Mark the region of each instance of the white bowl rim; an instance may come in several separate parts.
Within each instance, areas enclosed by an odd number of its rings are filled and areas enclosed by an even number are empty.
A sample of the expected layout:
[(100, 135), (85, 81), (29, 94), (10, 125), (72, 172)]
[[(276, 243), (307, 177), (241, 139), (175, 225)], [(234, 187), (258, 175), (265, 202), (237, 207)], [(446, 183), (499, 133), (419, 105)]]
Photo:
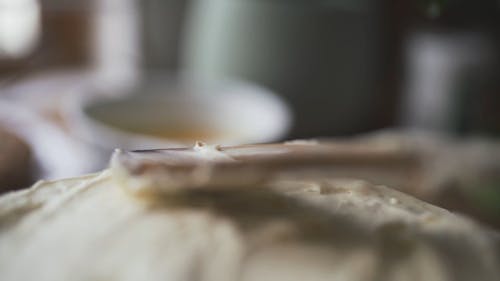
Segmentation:
[[(245, 140), (230, 141), (226, 143), (222, 141), (218, 144), (237, 144), (276, 141), (284, 137), (290, 128), (292, 119), (290, 109), (283, 99), (264, 87), (245, 81), (233, 79), (221, 81), (195, 81), (183, 78), (176, 78), (172, 76), (166, 76), (166, 81), (159, 86), (164, 90), (169, 91), (176, 89), (188, 90), (188, 94), (180, 95), (171, 94), (157, 95), (150, 93), (144, 93), (142, 97), (159, 98), (167, 100), (178, 99), (196, 99), (203, 101), (216, 98), (237, 98), (231, 91), (242, 93), (249, 99), (253, 99), (257, 103), (267, 104), (272, 110), (277, 124), (265, 134), (249, 137)], [(148, 148), (155, 147), (175, 147), (186, 146), (186, 143), (126, 131), (101, 122), (92, 117), (88, 116), (86, 109), (93, 105), (105, 103), (133, 101), (141, 96), (136, 92), (141, 90), (141, 83), (137, 87), (124, 91), (119, 95), (107, 93), (96, 89), (88, 89), (76, 95), (69, 101), (66, 114), (71, 126), (79, 137), (94, 145), (109, 149), (121, 146), (126, 149), (130, 147)], [(99, 135), (99, 142), (95, 139)]]

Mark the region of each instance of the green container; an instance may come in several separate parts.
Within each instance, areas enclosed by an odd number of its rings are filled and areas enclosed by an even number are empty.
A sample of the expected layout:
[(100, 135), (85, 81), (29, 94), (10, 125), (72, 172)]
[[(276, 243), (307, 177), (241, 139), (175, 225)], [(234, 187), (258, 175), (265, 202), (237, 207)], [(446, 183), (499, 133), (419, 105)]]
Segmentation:
[(183, 66), (188, 74), (201, 79), (223, 79), (227, 77), (237, 77), (260, 83), (283, 95), (291, 104), (295, 114), (295, 124), (292, 137), (322, 136), (359, 132), (372, 128), (379, 112), (372, 105), (377, 102), (377, 96), (374, 90), (377, 77), (378, 31), (376, 13), (371, 0), (337, 1), (233, 0), (197, 0), (192, 4), (186, 28), (183, 57)]

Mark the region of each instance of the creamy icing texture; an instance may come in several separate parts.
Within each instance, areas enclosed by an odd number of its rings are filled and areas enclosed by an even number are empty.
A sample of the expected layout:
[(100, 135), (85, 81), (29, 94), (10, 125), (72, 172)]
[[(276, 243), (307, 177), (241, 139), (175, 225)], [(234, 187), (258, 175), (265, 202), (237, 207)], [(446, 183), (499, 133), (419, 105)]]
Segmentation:
[(96, 175), (51, 182), (40, 182), (32, 188), (0, 197), (0, 280), (293, 280), (499, 280), (498, 235), (467, 219), (389, 188), (354, 179), (342, 179), (323, 173), (302, 177), (300, 173), (279, 173), (283, 166), (274, 163), (262, 170), (221, 148), (200, 146), (194, 148), (151, 152), (115, 152), (110, 169)]

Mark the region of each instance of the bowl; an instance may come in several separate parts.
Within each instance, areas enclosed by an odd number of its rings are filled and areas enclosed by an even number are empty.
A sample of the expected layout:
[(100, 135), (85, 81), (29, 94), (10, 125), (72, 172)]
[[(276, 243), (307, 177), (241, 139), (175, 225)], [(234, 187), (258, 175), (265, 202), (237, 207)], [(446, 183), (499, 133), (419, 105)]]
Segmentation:
[(93, 146), (110, 153), (115, 147), (129, 150), (159, 148), (182, 147), (193, 145), (197, 140), (210, 144), (233, 145), (248, 143), (259, 143), (279, 140), (286, 136), (291, 124), (291, 113), (285, 102), (269, 90), (257, 85), (241, 81), (201, 82), (161, 79), (142, 83), (131, 89), (118, 93), (106, 93), (98, 91), (83, 93), (74, 98), (67, 108), (67, 116), (71, 129), (77, 136)]

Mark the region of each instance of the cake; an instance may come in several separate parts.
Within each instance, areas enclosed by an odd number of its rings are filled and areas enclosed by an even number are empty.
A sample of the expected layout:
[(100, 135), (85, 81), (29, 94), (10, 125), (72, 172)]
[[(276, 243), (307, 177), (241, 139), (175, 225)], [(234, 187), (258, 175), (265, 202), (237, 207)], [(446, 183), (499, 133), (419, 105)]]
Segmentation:
[[(425, 280), (497, 280), (500, 275), (500, 237), (497, 233), (469, 219), (432, 205), (394, 189), (352, 177), (345, 177), (322, 168), (340, 161), (341, 150), (327, 144), (297, 143), (226, 148), (198, 143), (194, 148), (130, 152), (117, 150), (112, 158), (110, 168), (95, 174), (55, 181), (41, 181), (30, 188), (0, 196), (0, 280), (174, 280), (178, 281), (197, 280)], [(374, 152), (370, 161), (387, 154)]]

